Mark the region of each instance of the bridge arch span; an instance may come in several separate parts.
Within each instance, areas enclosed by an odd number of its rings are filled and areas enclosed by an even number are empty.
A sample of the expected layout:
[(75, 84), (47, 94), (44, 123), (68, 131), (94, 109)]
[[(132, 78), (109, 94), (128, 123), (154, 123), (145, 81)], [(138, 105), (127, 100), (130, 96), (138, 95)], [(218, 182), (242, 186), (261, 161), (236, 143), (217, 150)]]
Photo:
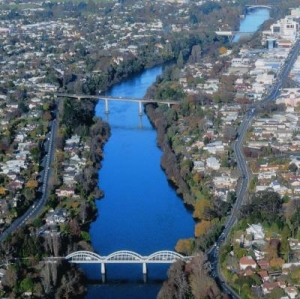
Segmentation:
[(76, 251), (66, 256), (65, 259), (66, 259), (73, 263), (82, 263), (85, 261), (89, 263), (98, 263), (102, 261), (102, 257), (99, 255), (93, 252), (87, 251)]
[(111, 254), (105, 257), (105, 258), (103, 261), (107, 263), (108, 262), (120, 262), (120, 263), (124, 262), (128, 262), (128, 261), (132, 262), (136, 262), (140, 263), (144, 261), (144, 257), (137, 253), (132, 251), (122, 250), (123, 251), (118, 251)]
[(263, 8), (270, 9), (271, 11), (272, 7), (273, 6), (267, 5), (247, 5), (246, 8), (250, 10), (253, 9)]
[(161, 263), (165, 261), (167, 263), (172, 263), (179, 259), (181, 260), (185, 260), (186, 258), (180, 254), (172, 251), (168, 251), (164, 250), (166, 251), (159, 251), (152, 254), (147, 258), (146, 262), (150, 262), (153, 263), (158, 262), (156, 263)]

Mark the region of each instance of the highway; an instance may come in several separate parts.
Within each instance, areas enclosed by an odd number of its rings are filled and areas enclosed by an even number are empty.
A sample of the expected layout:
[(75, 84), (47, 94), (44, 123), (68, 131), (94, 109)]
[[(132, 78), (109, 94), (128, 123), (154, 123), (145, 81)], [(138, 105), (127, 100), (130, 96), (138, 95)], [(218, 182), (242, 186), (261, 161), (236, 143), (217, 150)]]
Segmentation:
[(238, 215), (246, 193), (249, 180), (249, 172), (243, 150), (244, 139), (247, 132), (255, 115), (256, 108), (263, 107), (268, 102), (275, 100), (279, 94), (282, 86), (289, 74), (297, 58), (300, 48), (300, 39), (298, 39), (291, 50), (290, 53), (285, 62), (282, 66), (275, 82), (269, 94), (265, 96), (262, 100), (254, 103), (247, 112), (244, 117), (238, 130), (238, 137), (234, 143), (233, 147), (235, 154), (238, 167), (241, 173), (241, 181), (238, 185), (237, 194), (237, 198), (230, 215), (227, 217), (223, 231), (214, 245), (208, 250), (208, 259), (211, 265), (211, 274), (215, 279), (222, 291), (235, 299), (240, 297), (224, 280), (220, 272), (219, 257), (219, 249), (229, 235), (232, 228), (237, 221)]
[(38, 215), (42, 210), (46, 203), (47, 199), (48, 181), (50, 176), (51, 170), (50, 166), (53, 160), (54, 152), (54, 143), (56, 131), (57, 123), (56, 119), (52, 120), (50, 129), (46, 136), (46, 140), (44, 146), (46, 153), (45, 157), (43, 159), (42, 163), (43, 169), (40, 173), (40, 183), (42, 183), (39, 192), (41, 195), (41, 197), (35, 201), (31, 207), (20, 217), (13, 221), (11, 225), (0, 235), (0, 242), (2, 242), (9, 234), (14, 232), (18, 229), (25, 225), (28, 220), (31, 220), (38, 216)]

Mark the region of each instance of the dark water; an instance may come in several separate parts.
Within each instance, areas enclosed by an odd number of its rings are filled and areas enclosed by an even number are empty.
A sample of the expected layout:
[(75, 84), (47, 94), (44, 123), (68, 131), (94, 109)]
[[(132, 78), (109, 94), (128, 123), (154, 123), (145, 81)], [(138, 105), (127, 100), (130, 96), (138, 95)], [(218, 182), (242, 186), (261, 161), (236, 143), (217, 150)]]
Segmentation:
[[(194, 223), (190, 213), (168, 183), (165, 175), (160, 166), (161, 151), (156, 146), (156, 133), (146, 116), (138, 117), (138, 103), (110, 102), (108, 120), (112, 130), (112, 135), (105, 147), (103, 166), (99, 173), (99, 185), (105, 192), (105, 197), (97, 203), (100, 217), (92, 224), (90, 232), (94, 249), (101, 255), (107, 255), (119, 250), (129, 250), (137, 252), (142, 255), (147, 255), (160, 250), (173, 250), (178, 239), (193, 237)], [(89, 285), (87, 299), (97, 298), (106, 299), (151, 299), (155, 298), (161, 286), (161, 280), (165, 279), (168, 266), (154, 265), (148, 266), (148, 283), (143, 285), (142, 265), (106, 265), (107, 284)], [(152, 85), (156, 78), (162, 71), (162, 67), (156, 67), (113, 87), (107, 95), (143, 98), (148, 87)], [(255, 31), (269, 16), (269, 11), (265, 9), (260, 9), (248, 15), (241, 22), (241, 31)], [(100, 265), (84, 266), (87, 275), (91, 278), (100, 280)], [(96, 115), (105, 119), (104, 102), (100, 101), (96, 108)]]

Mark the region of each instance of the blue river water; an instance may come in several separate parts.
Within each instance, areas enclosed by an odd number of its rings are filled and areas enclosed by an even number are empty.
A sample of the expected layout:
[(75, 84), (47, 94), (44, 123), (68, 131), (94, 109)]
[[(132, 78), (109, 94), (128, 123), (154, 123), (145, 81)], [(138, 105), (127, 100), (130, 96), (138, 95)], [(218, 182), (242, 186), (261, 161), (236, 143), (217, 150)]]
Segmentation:
[[(97, 202), (99, 217), (91, 226), (90, 230), (93, 248), (101, 255), (107, 255), (119, 250), (131, 250), (143, 255), (149, 255), (160, 250), (173, 250), (178, 239), (193, 237), (194, 229), (194, 221), (190, 213), (169, 183), (160, 165), (161, 152), (156, 143), (156, 132), (150, 123), (146, 115), (139, 116), (138, 103), (118, 102), (109, 102), (109, 112), (108, 119), (111, 129), (111, 136), (104, 149), (104, 158), (102, 167), (99, 173), (99, 187), (105, 191), (105, 197)], [(155, 298), (161, 284), (156, 282), (166, 279), (167, 265), (148, 265), (148, 283), (143, 285), (142, 264), (135, 265), (106, 265), (107, 277), (107, 284), (90, 287), (87, 298), (98, 298), (100, 293), (102, 298), (143, 298), (143, 293), (147, 293), (148, 298)], [(141, 74), (114, 86), (107, 95), (140, 98), (144, 96), (148, 87), (152, 85), (157, 77), (162, 71), (162, 67), (156, 67), (145, 71)], [(89, 277), (100, 280), (100, 266), (86, 267)], [(101, 99), (96, 107), (96, 115), (106, 119), (104, 104)]]
[[(144, 256), (160, 250), (173, 250), (178, 239), (193, 237), (194, 231), (194, 223), (191, 213), (185, 206), (174, 190), (169, 184), (160, 164), (162, 152), (156, 145), (156, 132), (145, 115), (138, 117), (138, 103), (118, 102), (109, 102), (109, 112), (108, 117), (104, 112), (104, 103), (100, 100), (96, 107), (96, 116), (107, 119), (111, 127), (111, 136), (104, 148), (104, 158), (102, 167), (99, 173), (99, 186), (105, 193), (105, 197), (97, 202), (99, 214), (96, 221), (92, 223), (90, 230), (93, 248), (101, 255), (107, 255), (119, 250), (132, 250)], [(148, 282), (143, 284), (142, 268), (141, 264), (131, 265), (106, 265), (107, 277), (107, 284), (89, 285), (87, 299), (99, 298), (104, 299), (155, 299), (160, 288), (162, 280), (166, 279), (167, 265), (148, 265)], [(114, 86), (106, 95), (141, 98), (162, 71), (162, 67), (155, 67)], [(260, 9), (248, 15), (241, 22), (241, 31), (255, 31), (259, 25), (269, 18), (269, 11), (265, 9)], [(101, 280), (100, 265), (89, 265), (83, 267), (89, 278)]]
[[(253, 32), (257, 31), (262, 24), (267, 20), (270, 18), (270, 12), (268, 9), (264, 9), (260, 8), (261, 9), (256, 9), (249, 12), (246, 14), (245, 18), (241, 19), (239, 30), (241, 32)], [(233, 40), (235, 42), (239, 41), (239, 39), (243, 36), (236, 35)]]

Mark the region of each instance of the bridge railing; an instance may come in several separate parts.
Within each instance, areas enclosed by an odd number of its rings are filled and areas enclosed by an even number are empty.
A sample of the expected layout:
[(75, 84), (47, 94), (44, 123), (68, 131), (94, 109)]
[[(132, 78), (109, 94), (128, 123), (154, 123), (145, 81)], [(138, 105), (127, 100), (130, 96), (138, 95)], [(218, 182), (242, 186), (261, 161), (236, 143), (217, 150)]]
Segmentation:
[(96, 253), (88, 251), (80, 251), (74, 252), (65, 257), (65, 259), (72, 263), (172, 263), (178, 260), (182, 260), (187, 261), (191, 260), (192, 256), (184, 256), (176, 252), (170, 251), (159, 251), (152, 254), (148, 256), (143, 256), (135, 252), (131, 251), (126, 251), (117, 251), (109, 255), (105, 256), (101, 256)]

